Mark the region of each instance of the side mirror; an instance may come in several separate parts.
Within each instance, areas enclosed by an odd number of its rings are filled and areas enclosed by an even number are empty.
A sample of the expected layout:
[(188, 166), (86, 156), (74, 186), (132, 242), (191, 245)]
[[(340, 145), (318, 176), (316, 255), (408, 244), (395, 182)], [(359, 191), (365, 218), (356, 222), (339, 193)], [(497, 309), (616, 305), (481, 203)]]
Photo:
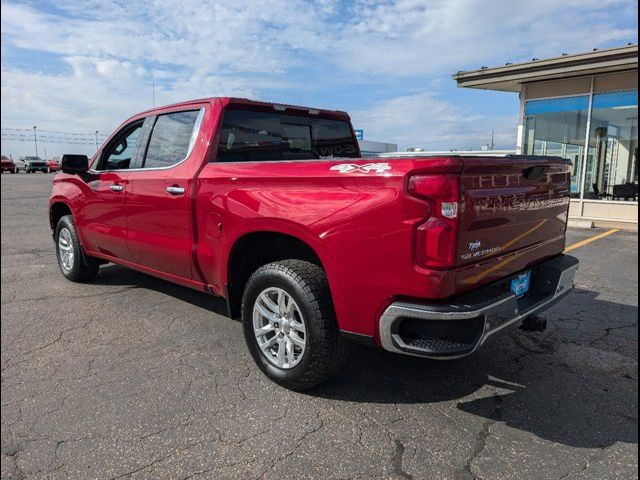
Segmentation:
[(85, 175), (89, 168), (89, 160), (87, 156), (83, 155), (66, 154), (61, 157), (60, 161), (61, 171), (68, 174), (74, 174), (81, 175)]

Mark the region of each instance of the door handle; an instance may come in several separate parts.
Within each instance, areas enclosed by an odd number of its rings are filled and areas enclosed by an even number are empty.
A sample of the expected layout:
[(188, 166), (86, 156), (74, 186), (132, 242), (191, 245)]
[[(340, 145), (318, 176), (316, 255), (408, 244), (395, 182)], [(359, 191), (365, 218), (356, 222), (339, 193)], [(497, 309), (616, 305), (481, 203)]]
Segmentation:
[(184, 194), (186, 188), (177, 186), (173, 185), (175, 186), (170, 186), (166, 187), (166, 191), (172, 195), (179, 195)]
[(124, 190), (124, 186), (118, 184), (114, 184), (110, 186), (110, 189), (115, 192), (120, 192)]

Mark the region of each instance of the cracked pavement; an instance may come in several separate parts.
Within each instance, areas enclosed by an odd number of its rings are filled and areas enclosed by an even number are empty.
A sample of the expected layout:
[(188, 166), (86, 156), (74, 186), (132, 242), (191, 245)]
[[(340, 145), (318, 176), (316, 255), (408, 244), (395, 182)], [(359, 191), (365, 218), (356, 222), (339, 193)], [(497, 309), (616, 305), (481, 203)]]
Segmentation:
[[(450, 362), (427, 361), (353, 345), (345, 368), (335, 379), (308, 393), (292, 393), (266, 380), (255, 367), (245, 347), (240, 324), (224, 316), (224, 301), (113, 265), (103, 267), (95, 283), (83, 285), (66, 282), (57, 269), (46, 211), (51, 175), (1, 175), (2, 384), (2, 478), (144, 479), (307, 478), (338, 479), (615, 479), (638, 478), (638, 321), (637, 233), (621, 232), (572, 252), (582, 261), (574, 293), (546, 313), (550, 325), (545, 333), (524, 333), (516, 328), (494, 338), (473, 357)], [(594, 231), (570, 230), (569, 244), (592, 235)]]

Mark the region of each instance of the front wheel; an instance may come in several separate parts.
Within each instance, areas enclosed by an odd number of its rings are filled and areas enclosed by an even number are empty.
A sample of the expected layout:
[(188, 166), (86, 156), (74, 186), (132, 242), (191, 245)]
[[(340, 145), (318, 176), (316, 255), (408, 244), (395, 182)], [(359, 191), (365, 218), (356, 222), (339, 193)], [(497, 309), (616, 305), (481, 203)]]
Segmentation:
[(76, 282), (84, 282), (92, 280), (97, 274), (99, 269), (99, 260), (84, 254), (78, 238), (73, 219), (70, 214), (61, 217), (57, 225), (54, 236), (56, 247), (56, 252), (59, 266), (62, 274), (69, 280)]
[(277, 383), (292, 390), (305, 390), (315, 386), (332, 376), (341, 366), (345, 356), (346, 344), (338, 329), (326, 275), (319, 266), (300, 260), (285, 260), (268, 264), (258, 269), (250, 278), (245, 289), (242, 302), (242, 317), (245, 340), (253, 359), (264, 374)]

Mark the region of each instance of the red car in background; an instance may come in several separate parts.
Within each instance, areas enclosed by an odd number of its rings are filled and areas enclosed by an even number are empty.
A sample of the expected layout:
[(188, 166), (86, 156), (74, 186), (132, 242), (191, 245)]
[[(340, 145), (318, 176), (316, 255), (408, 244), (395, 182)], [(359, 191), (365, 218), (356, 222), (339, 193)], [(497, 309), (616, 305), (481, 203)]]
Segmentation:
[(48, 169), (48, 172), (56, 172), (60, 170), (60, 168), (59, 157), (55, 157), (55, 158), (47, 160), (46, 161), (46, 165)]
[(17, 169), (15, 164), (13, 160), (3, 155), (1, 158), (1, 163), (0, 172), (5, 173), (3, 172), (8, 171), (12, 173), (16, 173)]

